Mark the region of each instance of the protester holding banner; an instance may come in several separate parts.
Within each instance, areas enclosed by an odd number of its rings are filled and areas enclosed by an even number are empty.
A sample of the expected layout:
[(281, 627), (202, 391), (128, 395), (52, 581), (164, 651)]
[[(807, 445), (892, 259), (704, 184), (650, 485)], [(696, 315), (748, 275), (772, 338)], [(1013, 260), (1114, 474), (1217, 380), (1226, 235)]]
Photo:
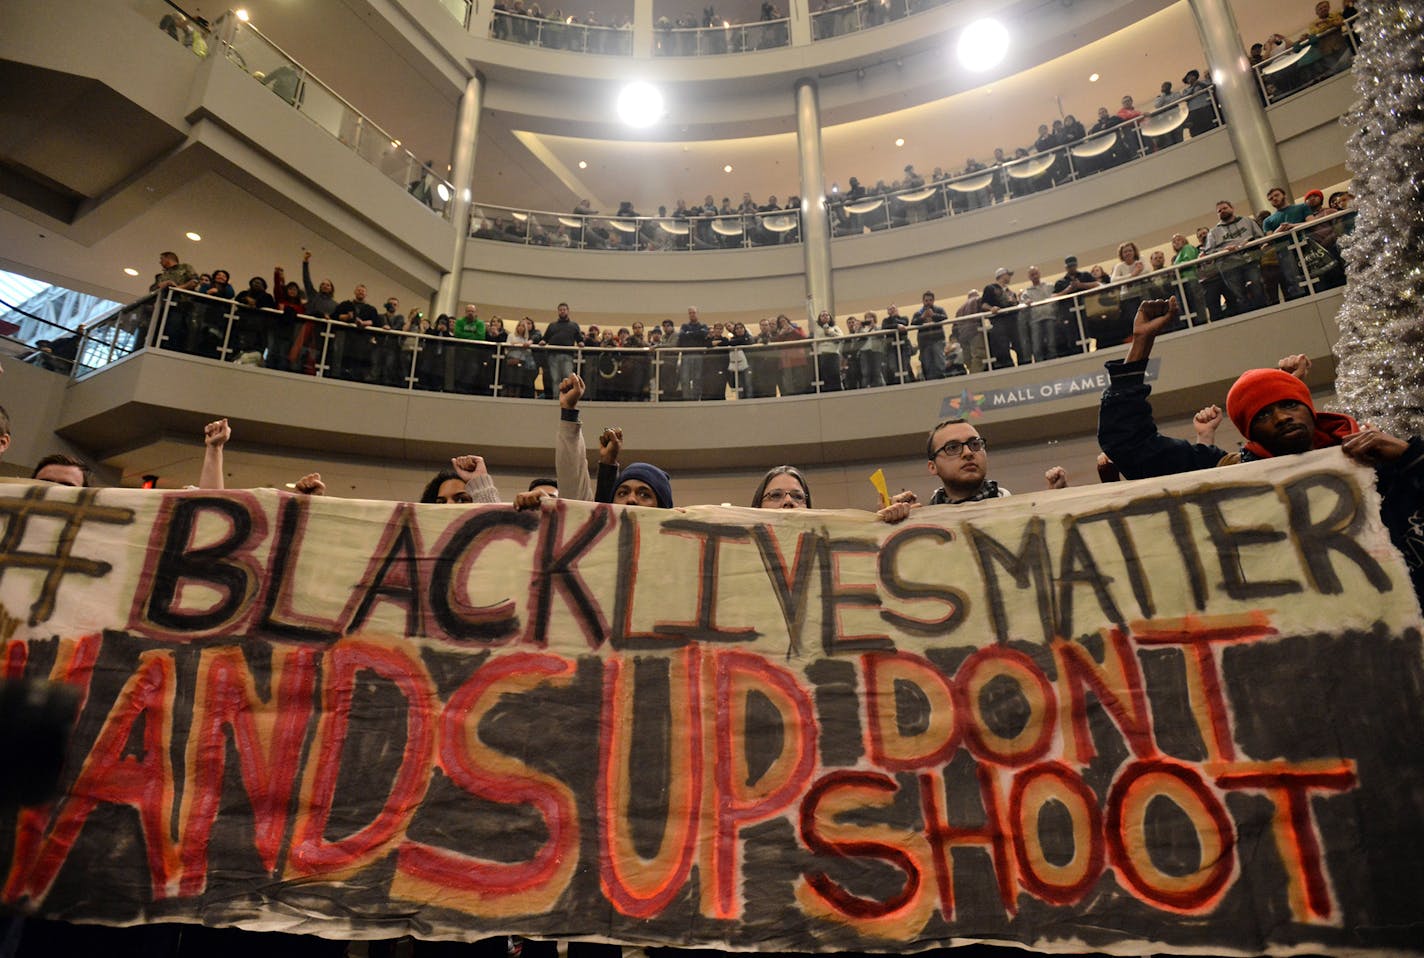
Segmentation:
[[(622, 432), (616, 427), (606, 428), (600, 435), (600, 462), (596, 489), (605, 491), (596, 496), (589, 477), (578, 404), (584, 393), (585, 383), (575, 372), (561, 380), (558, 386), (560, 403), (560, 420), (556, 434), (555, 457), (558, 486), (561, 498), (613, 502), (617, 504), (655, 506), (668, 509), (673, 506), (670, 479), (664, 471), (648, 463), (634, 463), (620, 471), (617, 461), (622, 441)], [(532, 508), (540, 498), (532, 494), (521, 494), (515, 504), (521, 508)]]
[(1179, 309), (1176, 297), (1166, 300), (1146, 300), (1135, 315), (1132, 344), (1125, 359), (1107, 361), (1110, 382), (1101, 399), (1098, 435), (1100, 446), (1127, 478), (1145, 478), (1296, 454), (1339, 445), (1350, 458), (1375, 468), (1382, 500), (1381, 515), (1394, 543), (1406, 557), (1416, 594), (1424, 597), (1424, 438), (1401, 439), (1360, 424), (1347, 415), (1315, 410), (1308, 386), (1285, 369), (1256, 369), (1243, 372), (1227, 395), (1227, 414), (1247, 442), (1242, 452), (1231, 454), (1213, 444), (1197, 443), (1165, 436), (1158, 432), (1148, 399), (1151, 388), (1143, 379), (1155, 336), (1176, 321)]
[(987, 444), (974, 427), (961, 417), (942, 420), (931, 429), (927, 440), (928, 470), (942, 482), (931, 498), (929, 505), (966, 503), (1006, 497), (1012, 494), (987, 477)]
[(468, 454), (451, 459), (451, 468), (442, 470), (430, 479), (423, 490), (420, 502), (428, 504), (448, 504), (497, 503), (501, 500), (482, 457)]
[[(781, 465), (772, 468), (765, 474), (754, 492), (751, 504), (753, 508), (766, 509), (812, 509), (811, 492), (807, 481), (799, 469), (789, 465)], [(902, 522), (918, 504), (916, 499), (911, 496), (899, 501), (892, 500), (890, 504), (876, 513), (877, 519), (890, 524)]]

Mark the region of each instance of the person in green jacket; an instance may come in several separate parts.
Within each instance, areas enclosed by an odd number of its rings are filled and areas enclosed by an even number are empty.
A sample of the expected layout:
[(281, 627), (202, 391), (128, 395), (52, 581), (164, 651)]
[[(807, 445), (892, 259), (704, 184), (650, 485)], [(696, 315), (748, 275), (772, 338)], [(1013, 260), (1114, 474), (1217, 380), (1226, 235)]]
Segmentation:
[[(1195, 268), (1179, 269), (1182, 289), (1184, 290), (1194, 323), (1205, 323), (1208, 318), (1202, 293)], [(1173, 264), (1177, 266), (1195, 260), (1199, 254), (1199, 250), (1189, 242), (1184, 234), (1178, 233), (1172, 236), (1171, 243), (1175, 253)]]
[[(456, 378), (456, 391), (469, 394), (480, 392), (480, 372), (483, 367), (483, 346), (463, 345), (455, 349)], [(477, 306), (473, 304), (466, 304), (464, 314), (456, 319), (453, 333), (454, 339), (483, 344), (486, 339), (486, 327), (484, 321), (479, 318)]]

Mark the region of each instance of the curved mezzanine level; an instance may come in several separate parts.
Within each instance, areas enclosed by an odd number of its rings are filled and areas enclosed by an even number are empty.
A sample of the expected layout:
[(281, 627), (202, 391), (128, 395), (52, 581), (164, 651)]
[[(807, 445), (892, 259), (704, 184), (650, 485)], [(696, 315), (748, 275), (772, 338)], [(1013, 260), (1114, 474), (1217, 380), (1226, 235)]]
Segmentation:
[[(1107, 170), (1000, 203), (859, 234), (846, 231), (831, 240), (836, 312), (882, 310), (887, 302), (916, 303), (923, 289), (936, 289), (943, 303), (958, 303), (962, 288), (984, 286), (1002, 264), (1022, 274), (1029, 264), (1039, 264), (1048, 278), (1059, 275), (1064, 255), (1077, 255), (1085, 267), (1095, 261), (1111, 269), (1119, 242), (1133, 240), (1144, 250), (1165, 246), (1170, 234), (1213, 222), (1216, 200), (1230, 198), (1242, 213), (1265, 206), (1264, 196), (1251, 203), (1241, 195), (1241, 184), (1227, 130), (1219, 128)], [(749, 322), (775, 313), (804, 314), (804, 261), (796, 243), (715, 250), (679, 250), (633, 255), (622, 249), (567, 249), (479, 238), (468, 246), (463, 286), (488, 312), (549, 318), (557, 301), (569, 301), (581, 319), (601, 324), (626, 322), (619, 317), (679, 316), (689, 304), (718, 319)], [(1354, 99), (1353, 78), (1346, 73), (1268, 109), (1284, 163), (1298, 192), (1346, 178), (1343, 160), (1346, 132), (1338, 119)]]
[[(417, 352), (408, 353), (414, 390), (332, 380), (183, 354), (163, 346), (173, 322), (149, 322), (149, 304), (140, 304), (116, 320), (118, 337), (97, 329), (79, 378), (54, 394), (53, 432), (135, 481), (144, 473), (181, 485), (195, 475), (202, 422), (222, 414), (234, 421), (243, 485), (280, 484), (314, 468), (351, 478), (353, 496), (403, 498), (418, 484), (427, 464), (473, 448), (490, 459), (507, 496), (549, 467), (557, 410), (553, 401), (444, 393), (415, 375), (424, 368)], [(1103, 361), (1123, 355), (1123, 347), (1106, 346), (1089, 352), (982, 373), (880, 388), (718, 403), (613, 403), (585, 400), (584, 419), (591, 433), (614, 422), (625, 430), (631, 457), (652, 459), (684, 479), (693, 501), (739, 501), (771, 459), (806, 467), (827, 507), (864, 505), (864, 475), (882, 465), (894, 487), (923, 488), (922, 432), (939, 417), (965, 413), (995, 445), (995, 475), (1019, 491), (1038, 489), (1044, 467), (1065, 464), (1078, 482), (1090, 477)], [(1340, 289), (1321, 275), (1322, 285), (1298, 299), (1170, 334), (1158, 341), (1154, 404), (1165, 428), (1190, 435), (1182, 416), (1220, 398), (1240, 368), (1269, 364), (1285, 353), (1304, 352), (1317, 360), (1312, 386), (1328, 387)], [(269, 327), (260, 317), (227, 312), (225, 340)], [(1098, 293), (1065, 299), (1080, 324)], [(1229, 446), (1235, 438), (1228, 425), (1220, 440)], [(131, 344), (150, 344), (122, 356)], [(485, 354), (498, 364), (504, 352)]]
[[(215, 39), (204, 62), (165, 38), (137, 8), (153, 7), (151, 0), (132, 0), (132, 7), (57, 0), (52, 17), (19, 18), (0, 44), (4, 59), (31, 69), (66, 74), (100, 94), (85, 115), (129, 119), (105, 168), (106, 176), (54, 175), (59, 182), (81, 181), (77, 206), (46, 219), (25, 208), (21, 214), (79, 243), (68, 260), (115, 258), (95, 255), (104, 239), (146, 214), (163, 216), (162, 199), (184, 184), (219, 179), (294, 222), (278, 224), (268, 232), (287, 234), (287, 245), (330, 242), (322, 252), (325, 271), (338, 263), (337, 286), (347, 287), (351, 274), (408, 298), (426, 296), (448, 266), (450, 237), (403, 181), (414, 165), (409, 150), (394, 140), (373, 155), (381, 136), (350, 136), (354, 110), (336, 110), (346, 116), (328, 121), (322, 110), (340, 96), (311, 78), (299, 62), (277, 67), (253, 30), (236, 34), (236, 57), (221, 56), (222, 44)], [(880, 35), (881, 54), (895, 52), (906, 66), (872, 68), (863, 79), (852, 76), (857, 112), (874, 111), (882, 101), (900, 103), (916, 95), (917, 81), (909, 79), (916, 50), (894, 44), (898, 22), (866, 32)], [(540, 84), (583, 79), (576, 61), (599, 59), (561, 51), (521, 50), (520, 64), (533, 67), (544, 54), (564, 63), (547, 78), (520, 89), (520, 111), (542, 110), (552, 102), (561, 110), (579, 98), (550, 95)], [(1078, 5), (1067, 25), (1076, 41), (1143, 14), (1146, 8), (1105, 1)], [(780, 72), (743, 65), (740, 81), (782, 92), (757, 98), (761, 108), (787, 114), (789, 101)], [(296, 112), (271, 79), (283, 69), (302, 73), (304, 89), (321, 91), (312, 110)], [(428, 7), (413, 2), (402, 9), (416, 25), (451, 44), (464, 41), (434, 27), (451, 15), (434, 0)], [(257, 246), (229, 230), (221, 258), (240, 263)], [(832, 123), (836, 111), (829, 85), (845, 78), (826, 75), (829, 65), (820, 63), (824, 123)], [(697, 92), (698, 109), (721, 101), (719, 82), (684, 81)], [(52, 165), (67, 173), (81, 161), (56, 158), (52, 153), (32, 158), (41, 171)], [(493, 303), (529, 311), (548, 299), (500, 296)], [(496, 100), (510, 87), (491, 76), (486, 85), (487, 110), (497, 112)], [(1014, 70), (1032, 60), (1030, 37), (1016, 37)], [(477, 186), (475, 202), (509, 202), (515, 195)], [(61, 276), (64, 256), (26, 264)], [(118, 281), (105, 288), (128, 300), (143, 288)], [(726, 114), (742, 133), (755, 132), (752, 116)], [(768, 307), (789, 308), (801, 300), (799, 292), (767, 303)], [(135, 63), (113, 62), (112, 49), (132, 51)], [(1032, 27), (1046, 38), (1054, 25), (1039, 16)], [(922, 15), (921, 39), (929, 34), (936, 11)], [(1292, 179), (1315, 177), (1319, 169), (1291, 169)], [(695, 126), (686, 110), (678, 109), (684, 132)], [(742, 276), (762, 270), (730, 269), (725, 275)], [(599, 115), (584, 118), (610, 134)], [(537, 126), (540, 116), (526, 111), (520, 116)], [(393, 120), (389, 128), (401, 134), (408, 126)], [(902, 292), (881, 287), (874, 298)], [(937, 97), (962, 80), (935, 88)], [(482, 286), (469, 290), (472, 297), (485, 298)], [(254, 254), (258, 262), (269, 261), (273, 252)], [(389, 180), (377, 184), (372, 165)], [(384, 7), (373, 20), (396, 15)], [(70, 276), (93, 285), (91, 276)], [(591, 300), (580, 308), (600, 310)], [(355, 113), (356, 123), (372, 122)], [(762, 289), (751, 298), (766, 299)]]
[[(135, 79), (96, 60), (83, 65), (84, 32), (68, 31), (60, 66), (82, 76), (104, 69), (103, 86), (167, 108), (172, 130), (187, 132), (178, 160), (166, 160), (144, 187), (179, 176), (202, 153), (207, 172), (262, 193), (296, 221), (328, 233), (336, 230), (353, 263), (409, 283), (398, 290), (414, 297), (433, 288), (449, 228), (402, 189), (220, 57), (199, 63), (164, 37), (154, 37), (154, 69)], [(1155, 235), (1204, 220), (1216, 195), (1238, 195), (1240, 188), (1226, 134), (1217, 132), (1122, 166), (1118, 171), (964, 216), (834, 241), (836, 283), (841, 309), (858, 302), (880, 309), (886, 296), (914, 296), (927, 285), (984, 284), (1000, 262), (1021, 269), (1028, 258), (1055, 264), (1069, 250), (1091, 262), (1150, 222)], [(353, 456), (352, 423), (364, 425), (360, 452), (424, 462), (468, 445), (470, 400), (441, 396), (385, 396), (371, 387), (282, 380), (267, 411), (251, 398), (251, 380), (229, 379), (242, 371), (155, 352), (141, 355), (65, 392), (58, 433), (129, 473), (141, 473), (204, 417), (231, 412), (231, 396), (253, 409), (239, 423), (294, 469), (304, 458), (290, 449), (314, 449), (334, 459)], [(669, 278), (666, 258), (520, 248), (472, 242), (464, 281), (484, 302), (542, 306), (564, 298), (579, 302), (579, 319), (626, 314), (631, 290), (640, 308), (677, 315), (694, 296), (714, 318), (761, 315), (800, 303), (803, 290), (799, 249), (694, 252), (678, 257), (680, 278)], [(863, 394), (777, 401), (777, 416), (766, 416), (766, 402), (726, 405), (732, 412), (697, 410), (698, 448), (687, 447), (687, 414), (620, 406), (617, 419), (645, 441), (638, 447), (680, 469), (699, 472), (770, 464), (767, 455), (843, 471), (846, 488), (860, 485), (858, 464), (883, 455), (891, 472), (908, 460), (903, 483), (923, 468), (913, 453), (923, 428), (942, 408), (952, 382), (891, 389), (875, 401), (897, 425), (887, 429)], [(1183, 369), (1245, 341), (1242, 366), (1300, 350), (1327, 358), (1334, 301), (1329, 293), (1220, 328), (1192, 332), (1161, 347), (1169, 360), (1182, 345), (1222, 334), (1217, 346), (1184, 351)], [(1292, 179), (1303, 182), (1339, 168), (1344, 135), (1334, 120), (1352, 96), (1347, 76), (1272, 108), (1272, 118)], [(547, 406), (492, 399), (479, 407), (480, 443), (497, 462), (534, 470), (548, 458)], [(995, 428), (997, 469), (1022, 452), (1026, 464), (1042, 461), (1036, 445), (1047, 436), (1088, 436), (1095, 396), (1078, 397), (1072, 407), (1041, 403)], [(1218, 380), (1162, 385), (1164, 410), (1179, 411), (1219, 397)], [(1261, 341), (1267, 315), (1306, 315), (1307, 344), (1286, 325)], [(1102, 356), (1062, 360), (1065, 378), (1098, 371)], [(1031, 367), (988, 374), (995, 382), (1030, 384), (1041, 371)], [(121, 39), (142, 45), (152, 26), (142, 21)], [(773, 433), (752, 426), (765, 420), (784, 425)], [(737, 500), (729, 491), (700, 498)], [(848, 490), (844, 505), (862, 501)]]

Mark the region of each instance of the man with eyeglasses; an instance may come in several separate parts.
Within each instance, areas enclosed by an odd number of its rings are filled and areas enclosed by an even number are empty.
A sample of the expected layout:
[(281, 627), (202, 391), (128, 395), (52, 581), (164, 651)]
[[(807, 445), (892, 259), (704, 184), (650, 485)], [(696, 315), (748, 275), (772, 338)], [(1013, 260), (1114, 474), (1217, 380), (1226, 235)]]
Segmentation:
[(987, 444), (974, 427), (961, 417), (941, 420), (930, 430), (927, 446), (929, 472), (940, 480), (942, 486), (935, 491), (930, 500), (930, 505), (966, 503), (1010, 496), (1009, 492), (987, 477)]

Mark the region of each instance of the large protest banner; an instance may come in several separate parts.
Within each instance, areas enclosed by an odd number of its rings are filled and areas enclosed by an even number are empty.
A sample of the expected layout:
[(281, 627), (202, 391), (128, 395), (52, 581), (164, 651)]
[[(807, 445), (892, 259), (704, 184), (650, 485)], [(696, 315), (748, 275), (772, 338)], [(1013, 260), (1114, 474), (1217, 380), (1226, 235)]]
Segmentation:
[(59, 800), (0, 816), (1, 901), (54, 917), (111, 924), (174, 919), (327, 935), (475, 939), (498, 933), (775, 951), (910, 951), (961, 940), (1017, 942), (1045, 952), (1418, 953), (1424, 940), (1424, 670), (1419, 609), (1402, 561), (1379, 522), (1372, 475), (1333, 451), (1188, 475), (919, 511), (900, 527), (861, 514), (712, 508), (641, 510), (568, 502), (542, 512), (304, 498), (276, 492), (173, 493), (0, 485), (0, 596), (5, 676), (68, 682), (83, 695)]

